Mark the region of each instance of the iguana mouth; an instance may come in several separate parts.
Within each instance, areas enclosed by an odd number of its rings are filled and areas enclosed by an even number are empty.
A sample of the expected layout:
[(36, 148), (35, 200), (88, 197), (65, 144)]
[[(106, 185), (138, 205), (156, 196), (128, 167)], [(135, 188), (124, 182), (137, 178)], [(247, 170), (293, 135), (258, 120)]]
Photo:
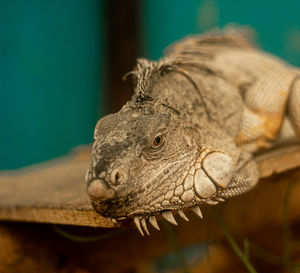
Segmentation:
[[(113, 199), (102, 202), (95, 200), (94, 207), (99, 213), (109, 217), (113, 222), (122, 221), (131, 217), (137, 228), (142, 235), (146, 234), (150, 235), (147, 226), (147, 220), (155, 228), (160, 230), (155, 216), (160, 215), (170, 223), (178, 225), (172, 213), (176, 211), (183, 219), (189, 221), (184, 213), (183, 209), (191, 209), (198, 217), (203, 218), (199, 205), (205, 203), (205, 204), (214, 205), (226, 200), (221, 196), (224, 189), (226, 189), (232, 177), (234, 163), (230, 156), (224, 153), (206, 148), (202, 150), (189, 166), (191, 166), (183, 173), (186, 173), (170, 183), (169, 189), (158, 195), (149, 203), (134, 207), (130, 212), (122, 213), (122, 207), (118, 204), (130, 204), (126, 198), (124, 200)], [(99, 189), (104, 197), (108, 197), (112, 193), (103, 183), (99, 183)], [(89, 189), (94, 190), (91, 185)], [(110, 210), (107, 208), (115, 208)]]
[[(147, 220), (154, 228), (159, 229), (156, 219), (156, 215), (160, 215), (165, 219), (172, 224), (178, 225), (173, 215), (173, 211), (176, 211), (183, 219), (188, 220), (182, 209), (190, 209), (202, 219), (202, 214), (199, 205), (204, 203), (214, 205), (222, 201), (226, 201), (222, 197), (222, 193), (227, 187), (231, 180), (234, 169), (234, 160), (228, 155), (222, 152), (206, 148), (198, 152), (192, 161), (188, 160), (185, 162), (189, 167), (184, 167), (185, 164), (178, 169), (173, 166), (173, 172), (167, 174), (167, 178), (177, 176), (168, 183), (161, 183), (156, 185), (157, 188), (149, 188), (147, 192), (143, 192), (144, 199), (138, 198), (139, 205), (136, 201), (140, 189), (136, 189), (136, 192), (131, 192), (123, 197), (118, 195), (123, 193), (126, 189), (115, 191), (105, 183), (105, 181), (99, 178), (91, 181), (87, 189), (88, 193), (92, 199), (92, 203), (96, 211), (104, 216), (109, 217), (115, 222), (131, 218), (142, 235), (149, 234), (147, 226)], [(149, 198), (154, 191), (157, 194)], [(93, 199), (96, 195), (98, 198)]]
[[(199, 204), (199, 202), (194, 201), (189, 203), (178, 205), (173, 208), (168, 208), (147, 213), (142, 209), (137, 209), (131, 212), (125, 216), (120, 216), (112, 217), (108, 215), (107, 216), (113, 223), (115, 223), (126, 220), (132, 219), (135, 225), (142, 236), (145, 234), (150, 235), (149, 231), (147, 227), (147, 220), (155, 229), (160, 230), (156, 217), (161, 216), (171, 224), (177, 225), (176, 221), (173, 214), (174, 212), (178, 214), (183, 220), (189, 221), (188, 217), (185, 215), (184, 210), (189, 209), (202, 219), (203, 217)], [(203, 204), (214, 205), (218, 204), (220, 202), (224, 202), (225, 199), (216, 195), (214, 195), (209, 199), (201, 201)], [(96, 211), (106, 217), (106, 214), (107, 213), (102, 213), (95, 207), (98, 205), (105, 211), (109, 205), (102, 204), (94, 204)]]
[[(155, 229), (160, 230), (160, 228), (157, 222), (156, 215), (138, 216), (137, 215), (133, 217), (133, 221), (136, 227), (142, 236), (146, 235), (144, 234), (150, 235), (150, 233), (147, 226), (147, 219), (149, 222)], [(166, 220), (170, 223), (174, 225), (178, 225), (174, 217), (173, 212), (174, 211), (176, 211), (180, 217), (186, 221), (189, 221), (188, 217), (184, 213), (183, 209), (177, 209), (173, 210), (169, 210), (161, 211), (159, 214)], [(203, 219), (203, 215), (199, 206), (200, 205), (198, 205), (188, 208), (191, 209), (196, 215), (202, 219)], [(224, 202), (226, 200), (222, 198), (218, 198), (218, 200), (209, 200), (205, 203), (212, 205), (216, 205), (220, 202)], [(116, 223), (118, 221), (115, 219), (111, 219), (112, 221)], [(126, 219), (127, 218), (123, 217), (125, 218), (117, 218), (121, 220)], [(138, 211), (134, 212), (132, 213), (138, 213), (136, 212)]]

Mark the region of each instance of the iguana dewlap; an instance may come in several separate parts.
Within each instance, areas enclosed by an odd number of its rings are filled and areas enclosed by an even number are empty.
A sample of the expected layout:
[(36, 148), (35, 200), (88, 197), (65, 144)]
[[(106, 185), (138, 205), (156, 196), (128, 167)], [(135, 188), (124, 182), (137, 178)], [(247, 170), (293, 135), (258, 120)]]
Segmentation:
[(86, 175), (87, 192), (96, 211), (105, 216), (118, 220), (132, 218), (141, 233), (148, 232), (146, 222), (148, 221), (159, 230), (155, 216), (161, 214), (167, 220), (176, 224), (172, 211), (176, 210), (180, 216), (186, 219), (182, 209), (190, 208), (201, 217), (200, 204), (214, 204), (249, 190), (257, 183), (259, 176), (256, 163), (252, 160), (252, 153), (270, 147), (277, 138), (284, 118), (290, 119), (296, 133), (300, 138), (300, 71), (284, 62), (252, 46), (243, 33), (231, 31), (190, 37), (173, 45), (167, 52), (166, 57), (158, 61), (138, 60), (135, 70), (130, 73), (135, 78), (135, 91), (131, 101), (127, 102), (120, 111), (100, 119), (95, 129), (91, 166)]

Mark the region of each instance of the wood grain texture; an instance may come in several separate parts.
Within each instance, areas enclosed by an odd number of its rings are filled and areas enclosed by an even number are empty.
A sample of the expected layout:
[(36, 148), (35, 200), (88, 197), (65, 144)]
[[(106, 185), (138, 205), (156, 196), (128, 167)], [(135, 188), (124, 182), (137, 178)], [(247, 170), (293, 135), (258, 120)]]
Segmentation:
[[(51, 223), (109, 228), (118, 226), (108, 219), (97, 214), (92, 208), (85, 190), (84, 176), (89, 163), (90, 155), (90, 148), (75, 152), (68, 156), (45, 163), (15, 171), (6, 171), (0, 173), (0, 220)], [(265, 178), (275, 174), (279, 174), (300, 167), (300, 145), (284, 147), (257, 156), (261, 178)]]
[(88, 226), (101, 227), (111, 227), (116, 226), (109, 219), (102, 217), (93, 210), (90, 204), (85, 188), (84, 176), (89, 163), (90, 149), (84, 151), (76, 152), (66, 157), (15, 171), (6, 171), (1, 173), (0, 178), (0, 220), (24, 221)]

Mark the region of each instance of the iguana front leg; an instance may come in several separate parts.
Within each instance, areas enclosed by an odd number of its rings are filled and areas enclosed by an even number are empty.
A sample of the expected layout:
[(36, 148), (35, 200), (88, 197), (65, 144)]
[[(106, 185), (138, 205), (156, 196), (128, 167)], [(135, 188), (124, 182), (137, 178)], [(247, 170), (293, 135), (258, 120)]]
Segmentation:
[[(244, 98), (245, 108), (244, 106), (240, 130), (240, 131), (236, 139), (237, 146), (243, 146), (247, 151), (254, 152), (263, 148), (267, 148), (271, 146), (278, 136), (286, 110), (287, 103), (296, 75), (292, 70), (284, 70), (267, 74), (253, 84), (247, 91)], [(291, 103), (289, 107), (292, 116), (294, 117), (292, 121), (297, 124), (295, 126), (299, 128), (299, 107), (293, 102), (300, 93), (295, 91), (290, 95), (294, 98), (290, 98)]]
[[(275, 141), (279, 133), (285, 114), (289, 117), (299, 137), (300, 137), (300, 72), (298, 77), (293, 71), (286, 71), (269, 74), (257, 81), (246, 93), (244, 98), (245, 106), (243, 113), (241, 124), (240, 131), (236, 139), (236, 144), (246, 150), (251, 152), (271, 146), (273, 141)], [(243, 193), (254, 187), (258, 180), (259, 176), (256, 163), (254, 162), (249, 153), (242, 151), (238, 160), (234, 175), (227, 187), (220, 192), (219, 196), (226, 199)]]
[[(292, 71), (288, 71), (284, 73), (275, 73), (267, 75), (255, 83), (247, 92), (244, 99), (246, 106), (244, 109), (241, 124), (241, 129), (236, 139), (236, 143), (249, 151), (256, 151), (259, 149), (269, 147), (278, 135), (285, 115), (286, 113), (295, 129), (296, 132), (300, 139), (300, 72), (298, 76)], [(228, 186), (220, 195), (220, 197), (227, 198), (240, 194), (254, 187), (257, 182), (259, 177), (256, 163), (252, 161), (248, 153), (242, 152), (237, 163), (238, 166), (232, 179)]]

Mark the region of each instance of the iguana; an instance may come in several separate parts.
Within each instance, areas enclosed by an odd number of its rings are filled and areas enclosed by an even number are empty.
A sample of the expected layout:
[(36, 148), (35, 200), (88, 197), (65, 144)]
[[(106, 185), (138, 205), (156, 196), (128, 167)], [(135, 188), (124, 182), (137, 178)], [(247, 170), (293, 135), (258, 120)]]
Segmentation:
[(101, 214), (115, 221), (132, 218), (141, 234), (148, 233), (147, 220), (158, 230), (156, 215), (160, 214), (168, 221), (177, 224), (172, 212), (176, 210), (182, 218), (188, 220), (182, 209), (189, 208), (202, 218), (199, 204), (214, 204), (245, 192), (254, 187), (258, 181), (259, 176), (257, 165), (253, 159), (253, 153), (271, 147), (278, 137), (284, 118), (289, 118), (296, 133), (300, 138), (300, 70), (271, 55), (255, 48), (245, 31), (230, 29), (217, 32), (188, 37), (172, 45), (167, 50), (165, 57), (157, 61), (138, 59), (136, 67), (130, 74), (135, 80), (135, 88), (133, 98), (124, 105), (119, 112), (105, 116), (98, 121), (95, 129), (91, 165), (86, 175), (87, 191), (94, 209)]

